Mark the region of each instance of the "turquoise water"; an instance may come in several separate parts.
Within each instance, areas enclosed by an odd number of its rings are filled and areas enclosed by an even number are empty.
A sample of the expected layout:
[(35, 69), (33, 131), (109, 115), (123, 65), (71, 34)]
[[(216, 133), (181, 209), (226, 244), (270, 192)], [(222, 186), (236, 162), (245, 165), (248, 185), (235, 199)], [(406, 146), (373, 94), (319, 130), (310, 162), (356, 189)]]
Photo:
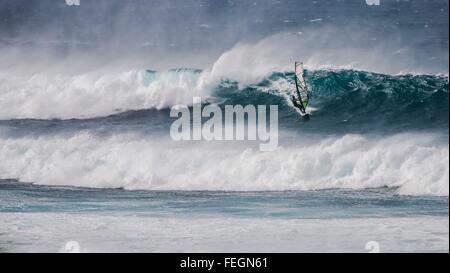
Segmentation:
[(75, 244), (79, 252), (366, 252), (368, 243), (376, 243), (382, 252), (448, 252), (448, 197), (396, 195), (394, 188), (379, 188), (359, 190), (333, 189), (335, 190), (264, 192), (184, 191), (148, 191), (42, 186), (3, 179), (0, 183), (0, 243), (0, 252), (64, 252), (72, 250), (71, 246)]
[(448, 216), (448, 197), (422, 196), (406, 196), (397, 194), (394, 188), (379, 188), (359, 190), (349, 190), (343, 189), (308, 191), (238, 192), (212, 191), (131, 191), (116, 189), (97, 189), (66, 187), (42, 186), (3, 180), (0, 184), (0, 213), (14, 212), (35, 213), (42, 212), (111, 213), (128, 213), (154, 216), (191, 217), (206, 216), (297, 219), (307, 218), (311, 219), (385, 217)]

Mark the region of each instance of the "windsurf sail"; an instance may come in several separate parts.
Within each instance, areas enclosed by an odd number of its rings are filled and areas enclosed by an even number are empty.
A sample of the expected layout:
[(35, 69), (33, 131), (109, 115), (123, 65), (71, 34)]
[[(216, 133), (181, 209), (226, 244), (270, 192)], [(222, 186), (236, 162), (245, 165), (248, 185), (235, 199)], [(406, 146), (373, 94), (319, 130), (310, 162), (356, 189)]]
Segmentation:
[(297, 99), (299, 103), (303, 109), (299, 109), (303, 112), (305, 112), (307, 107), (309, 103), (310, 95), (305, 79), (303, 64), (302, 62), (295, 62), (295, 79), (296, 87)]

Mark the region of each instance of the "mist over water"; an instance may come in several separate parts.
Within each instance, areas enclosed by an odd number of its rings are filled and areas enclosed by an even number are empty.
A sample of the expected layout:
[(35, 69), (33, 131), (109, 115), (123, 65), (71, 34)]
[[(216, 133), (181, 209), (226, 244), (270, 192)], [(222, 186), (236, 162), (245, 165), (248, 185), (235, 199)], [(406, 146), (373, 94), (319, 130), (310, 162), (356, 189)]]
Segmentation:
[[(57, 65), (62, 62), (64, 70), (98, 68), (113, 69), (112, 65), (131, 69), (142, 68), (162, 69), (183, 67), (208, 68), (225, 52), (241, 43), (260, 46), (256, 49), (268, 49), (251, 51), (245, 56), (251, 60), (257, 58), (262, 54), (270, 54), (259, 63), (270, 63), (269, 57), (273, 59), (272, 64), (285, 65), (293, 63), (290, 57), (311, 60), (312, 64), (332, 67), (355, 64), (366, 65), (367, 69), (391, 73), (421, 72), (434, 74), (448, 72), (448, 1), (385, 1), (379, 6), (368, 6), (364, 0), (336, 1), (332, 0), (295, 2), (291, 1), (259, 0), (252, 1), (158, 0), (84, 0), (80, 6), (67, 6), (63, 0), (47, 0), (37, 1), (25, 0), (13, 1), (1, 0), (0, 13), (3, 20), (0, 26), (1, 48), (10, 54), (2, 54), (2, 66), (10, 67), (14, 65), (27, 64), (32, 67), (52, 69), (50, 65)], [(289, 40), (257, 42), (280, 33), (286, 33), (292, 36)], [(287, 63), (278, 64), (283, 57), (289, 57)], [(42, 66), (28, 60), (43, 61)]]

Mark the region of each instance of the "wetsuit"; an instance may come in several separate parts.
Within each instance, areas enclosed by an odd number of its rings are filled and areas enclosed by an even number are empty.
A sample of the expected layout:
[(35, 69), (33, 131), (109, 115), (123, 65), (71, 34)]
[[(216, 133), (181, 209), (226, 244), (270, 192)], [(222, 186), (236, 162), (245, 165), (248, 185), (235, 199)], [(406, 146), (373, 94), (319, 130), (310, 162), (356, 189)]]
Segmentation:
[(305, 110), (302, 104), (299, 100), (294, 97), (296, 96), (291, 96), (291, 100), (295, 107), (297, 107), (304, 115), (305, 111)]

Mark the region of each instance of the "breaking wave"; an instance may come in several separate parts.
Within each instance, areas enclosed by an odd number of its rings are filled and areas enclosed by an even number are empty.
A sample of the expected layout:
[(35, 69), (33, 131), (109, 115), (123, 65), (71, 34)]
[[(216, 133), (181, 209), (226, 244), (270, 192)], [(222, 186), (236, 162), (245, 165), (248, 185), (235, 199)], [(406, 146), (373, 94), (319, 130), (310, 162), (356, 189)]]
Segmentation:
[[(97, 75), (95, 73), (71, 76), (56, 75), (51, 77), (44, 75), (34, 75), (28, 79), (12, 77), (0, 74), (0, 119), (52, 119), (89, 118), (107, 116), (126, 111), (146, 109), (165, 109), (178, 104), (191, 105), (193, 96), (200, 96), (204, 98), (219, 98), (222, 103), (233, 104), (279, 104), (287, 121), (296, 119), (297, 115), (287, 97), (294, 91), (293, 72), (274, 72), (261, 79), (254, 78), (255, 82), (243, 85), (239, 80), (220, 77), (213, 71), (205, 71), (190, 69), (176, 69), (160, 72), (148, 70), (132, 71), (117, 74)], [(346, 125), (351, 124), (364, 124), (388, 126), (394, 124), (399, 127), (438, 128), (448, 127), (448, 77), (427, 75), (402, 75), (394, 76), (354, 70), (317, 70), (308, 72), (309, 83), (313, 93), (312, 106), (314, 118), (321, 123)]]
[[(233, 52), (223, 55), (209, 70), (189, 69), (175, 69), (163, 71), (135, 70), (119, 73), (88, 72), (74, 75), (40, 73), (28, 77), (0, 71), (0, 179), (14, 179), (42, 184), (88, 187), (163, 190), (311, 190), (335, 188), (361, 189), (375, 187), (396, 187), (399, 194), (448, 196), (449, 180), (448, 116), (449, 110), (448, 76), (434, 75), (391, 75), (351, 69), (330, 69), (308, 66), (307, 77), (312, 93), (310, 122), (302, 120), (289, 100), (289, 95), (294, 92), (294, 73), (284, 66), (261, 65), (255, 71), (232, 66)], [(235, 143), (175, 143), (167, 136), (171, 120), (166, 109), (179, 104), (191, 105), (194, 96), (202, 96), (206, 103), (229, 104), (278, 105), (281, 136), (277, 152), (265, 153), (249, 145), (239, 145)], [(23, 132), (16, 135), (8, 133), (23, 127)], [(283, 138), (283, 134), (294, 134), (287, 138)], [(100, 133), (92, 127), (103, 128)]]
[(208, 146), (204, 143), (189, 144), (181, 143), (175, 144), (166, 138), (157, 139), (135, 134), (120, 134), (108, 137), (96, 136), (87, 132), (81, 132), (67, 136), (49, 136), (0, 139), (0, 178), (5, 179), (13, 178), (21, 181), (52, 185), (67, 185), (85, 187), (161, 190), (311, 190), (335, 188), (359, 189), (385, 186), (398, 188), (398, 194), (419, 195), (426, 194), (448, 196), (449, 186), (449, 155), (448, 142), (434, 134), (405, 133), (381, 137), (351, 134), (324, 137), (308, 143), (301, 137), (294, 143), (281, 143), (276, 152), (265, 153), (250, 147), (229, 147), (216, 142)]

